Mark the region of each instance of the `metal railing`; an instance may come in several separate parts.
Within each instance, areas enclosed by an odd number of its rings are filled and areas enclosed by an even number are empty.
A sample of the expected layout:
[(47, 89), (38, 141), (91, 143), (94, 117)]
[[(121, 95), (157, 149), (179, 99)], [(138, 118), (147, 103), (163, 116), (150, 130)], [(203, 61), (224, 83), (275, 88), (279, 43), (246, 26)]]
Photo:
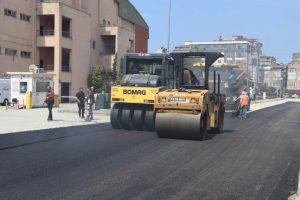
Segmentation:
[(54, 36), (54, 32), (56, 31), (53, 30), (37, 30), (37, 35), (40, 36)]
[(54, 72), (54, 65), (39, 65), (38, 67), (43, 70), (45, 71), (43, 72)]
[(54, 2), (55, 3), (59, 1), (57, 0), (36, 0), (38, 4), (39, 3), (53, 3)]
[(72, 39), (72, 35), (71, 32), (63, 31), (62, 32), (62, 36), (68, 38)]
[(71, 67), (69, 66), (61, 66), (61, 71), (64, 72), (71, 72)]

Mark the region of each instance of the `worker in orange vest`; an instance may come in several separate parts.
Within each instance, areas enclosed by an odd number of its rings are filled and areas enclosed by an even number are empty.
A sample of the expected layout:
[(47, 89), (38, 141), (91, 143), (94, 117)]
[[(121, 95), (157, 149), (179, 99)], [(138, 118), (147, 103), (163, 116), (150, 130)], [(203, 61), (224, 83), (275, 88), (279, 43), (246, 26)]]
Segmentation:
[(239, 98), (240, 98), (240, 115), (238, 115), (242, 118), (247, 118), (247, 111), (249, 100), (249, 98), (246, 91), (243, 91)]

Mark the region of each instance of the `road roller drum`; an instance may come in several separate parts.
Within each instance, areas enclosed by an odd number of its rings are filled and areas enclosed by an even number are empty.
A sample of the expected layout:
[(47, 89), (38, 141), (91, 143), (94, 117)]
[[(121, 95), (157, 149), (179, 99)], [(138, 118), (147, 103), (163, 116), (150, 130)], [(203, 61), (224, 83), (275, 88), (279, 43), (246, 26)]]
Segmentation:
[(191, 114), (169, 113), (156, 113), (155, 124), (155, 128), (158, 136), (164, 138), (177, 138), (190, 139), (201, 140), (205, 139), (206, 133), (207, 118), (206, 118), (205, 114), (197, 114), (195, 115)]

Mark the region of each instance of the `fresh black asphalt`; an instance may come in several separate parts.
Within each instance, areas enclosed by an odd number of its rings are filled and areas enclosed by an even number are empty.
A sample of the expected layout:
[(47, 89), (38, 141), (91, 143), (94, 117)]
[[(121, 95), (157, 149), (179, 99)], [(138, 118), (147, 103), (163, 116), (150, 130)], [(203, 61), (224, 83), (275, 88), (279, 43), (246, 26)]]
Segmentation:
[(248, 119), (232, 118), (229, 114), (225, 119), (225, 131), (221, 134), (210, 134), (207, 141), (198, 141), (167, 139), (159, 139), (154, 132), (143, 132), (119, 130), (112, 130), (109, 124), (92, 125), (0, 135), (0, 199), (6, 200), (31, 199), (102, 199), (106, 200), (115, 199), (119, 200), (130, 199), (181, 199), (185, 200), (194, 199), (224, 199), (228, 200), (241, 199), (246, 200), (275, 199), (281, 200), (286, 199), (297, 189), (297, 178), (300, 165), (300, 103), (288, 103), (250, 113)]

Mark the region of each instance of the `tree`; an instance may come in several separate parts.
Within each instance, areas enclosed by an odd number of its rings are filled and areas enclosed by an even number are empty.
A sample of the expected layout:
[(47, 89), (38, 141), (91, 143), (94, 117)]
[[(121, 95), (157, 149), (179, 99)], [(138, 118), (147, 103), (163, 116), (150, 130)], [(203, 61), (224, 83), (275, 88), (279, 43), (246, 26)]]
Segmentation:
[(102, 86), (102, 68), (98, 65), (97, 65), (93, 67), (91, 72), (88, 76), (87, 81), (88, 88), (89, 87), (93, 86), (95, 89), (95, 91), (98, 91)]
[(108, 69), (108, 70), (104, 68), (99, 65), (97, 65), (93, 67), (91, 72), (88, 76), (87, 79), (87, 83), (88, 87), (94, 86), (96, 92), (110, 92), (111, 86), (120, 84), (122, 78), (122, 74), (117, 69), (116, 64), (117, 66), (116, 61), (113, 63), (113, 69)]

